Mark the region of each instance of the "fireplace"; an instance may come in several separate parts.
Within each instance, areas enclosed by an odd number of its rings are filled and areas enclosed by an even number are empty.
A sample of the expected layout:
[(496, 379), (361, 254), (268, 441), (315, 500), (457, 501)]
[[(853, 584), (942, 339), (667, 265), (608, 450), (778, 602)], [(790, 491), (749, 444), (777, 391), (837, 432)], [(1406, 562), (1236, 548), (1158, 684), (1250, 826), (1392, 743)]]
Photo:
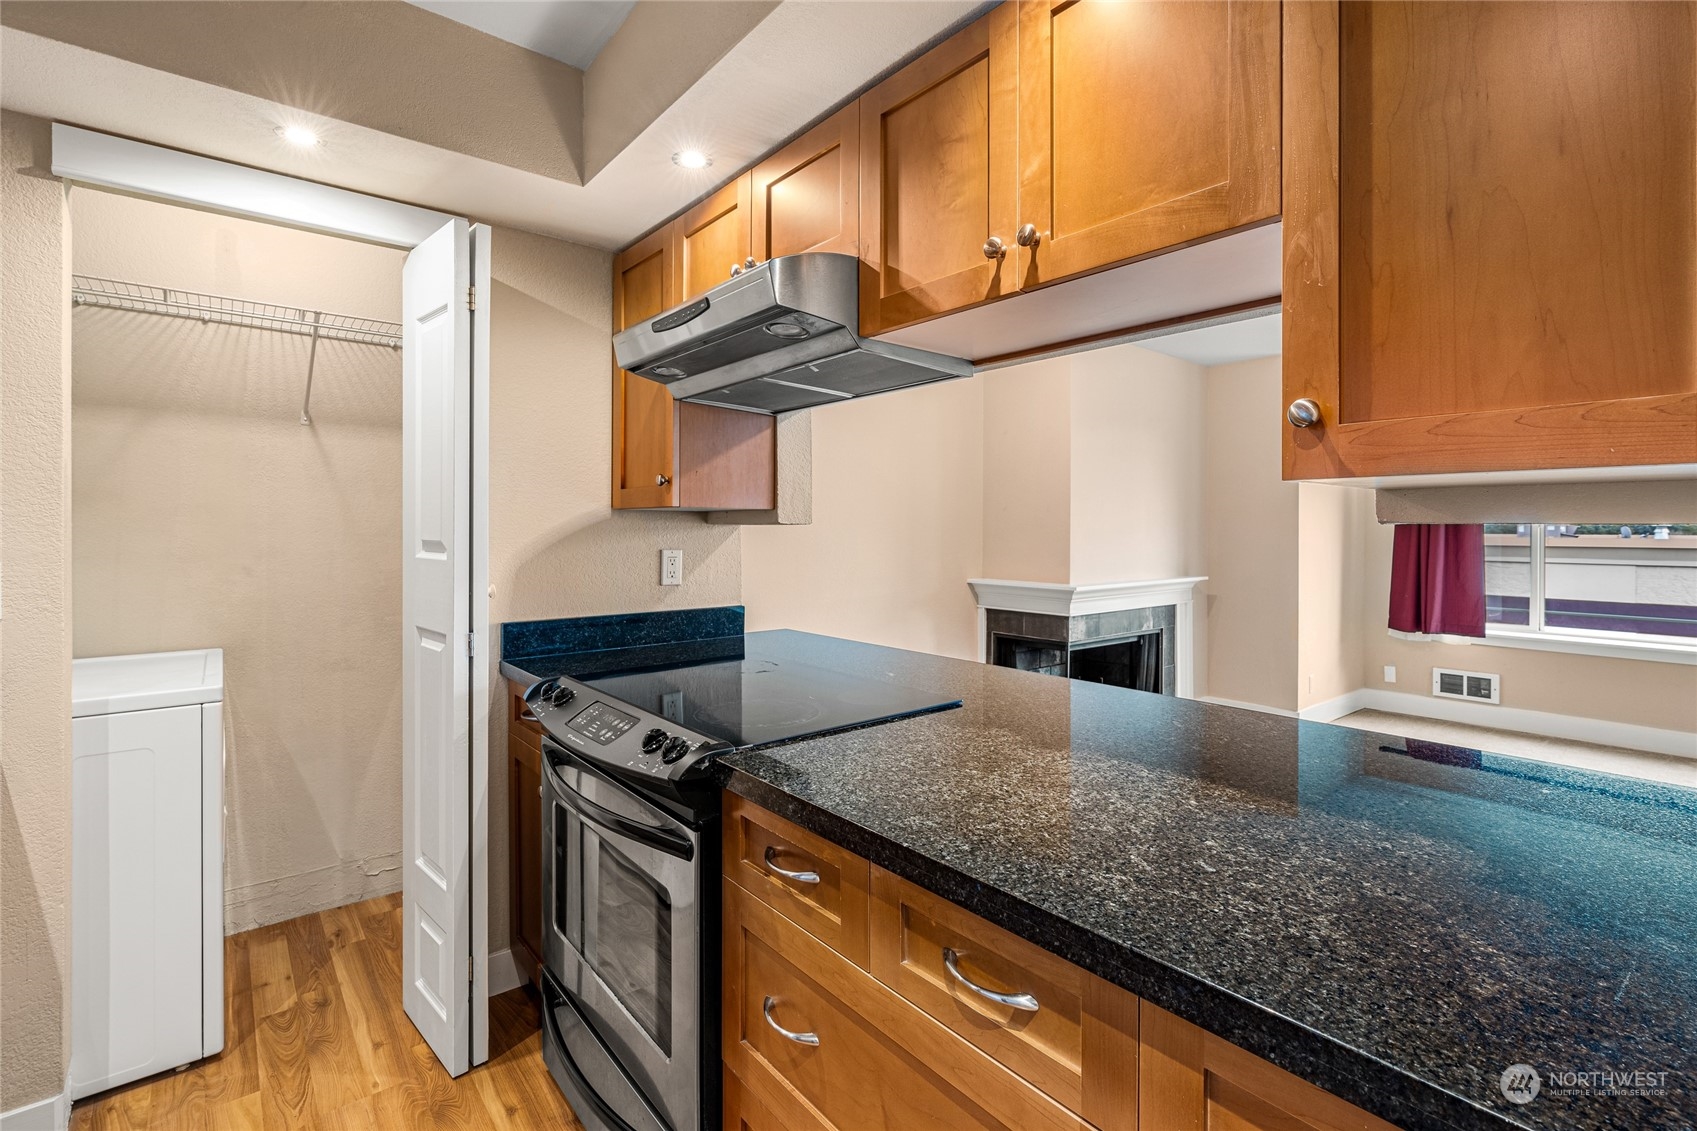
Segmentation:
[(1176, 607), (1170, 606), (1068, 617), (997, 610), (986, 610), (986, 658), (994, 665), (1169, 695), (1176, 693), (1175, 663)]
[(983, 614), (984, 661), (995, 665), (1160, 694), (1194, 695), (1194, 657), (1191, 653), (1194, 588), (1206, 578), (1185, 578), (1163, 581), (1091, 586), (1064, 586), (1044, 583), (976, 580), (971, 583)]

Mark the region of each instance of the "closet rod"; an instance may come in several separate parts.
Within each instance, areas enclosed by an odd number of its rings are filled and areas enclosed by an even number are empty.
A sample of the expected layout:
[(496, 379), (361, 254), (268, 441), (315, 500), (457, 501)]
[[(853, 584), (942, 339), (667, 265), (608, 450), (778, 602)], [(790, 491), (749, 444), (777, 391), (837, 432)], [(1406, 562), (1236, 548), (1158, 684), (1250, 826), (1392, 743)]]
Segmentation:
[(72, 303), (200, 320), (205, 322), (307, 335), (312, 339), (300, 424), (311, 425), (309, 409), (318, 340), (324, 338), (399, 349), (402, 344), (402, 326), (397, 323), (223, 296), (79, 274), (72, 275)]

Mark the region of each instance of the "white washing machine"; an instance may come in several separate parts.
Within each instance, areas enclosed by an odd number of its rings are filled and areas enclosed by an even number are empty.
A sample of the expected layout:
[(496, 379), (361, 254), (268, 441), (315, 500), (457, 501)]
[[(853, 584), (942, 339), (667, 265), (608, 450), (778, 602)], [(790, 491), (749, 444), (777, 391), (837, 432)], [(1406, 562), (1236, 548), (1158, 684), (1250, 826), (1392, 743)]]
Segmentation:
[(80, 659), (73, 661), (71, 1093), (73, 1100), (208, 1056), (223, 1049), (223, 650), (203, 650)]

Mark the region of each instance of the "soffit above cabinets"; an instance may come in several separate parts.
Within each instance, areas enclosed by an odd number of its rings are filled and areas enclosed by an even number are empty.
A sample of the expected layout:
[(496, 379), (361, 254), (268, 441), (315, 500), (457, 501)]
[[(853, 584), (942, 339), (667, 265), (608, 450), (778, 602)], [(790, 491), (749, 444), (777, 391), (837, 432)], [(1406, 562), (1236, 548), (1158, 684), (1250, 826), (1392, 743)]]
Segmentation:
[[(7, 109), (602, 248), (621, 247), (749, 164), (984, 7), (978, 0), (841, 1), (706, 0), (685, 4), (638, 2), (584, 70), (408, 4), (205, 4), (160, 0), (114, 0), (72, 5), (9, 0), (0, 12), (0, 101)], [(299, 124), (318, 132), (322, 144), (297, 150), (278, 138), (278, 127)], [(712, 166), (690, 171), (673, 164), (672, 154), (688, 147), (709, 153)]]

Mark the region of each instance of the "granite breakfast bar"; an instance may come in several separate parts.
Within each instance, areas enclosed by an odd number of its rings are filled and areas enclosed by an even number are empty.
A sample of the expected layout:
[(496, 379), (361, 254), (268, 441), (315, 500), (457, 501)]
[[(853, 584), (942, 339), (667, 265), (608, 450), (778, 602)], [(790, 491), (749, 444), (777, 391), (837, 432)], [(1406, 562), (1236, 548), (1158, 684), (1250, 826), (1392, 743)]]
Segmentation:
[[(760, 633), (762, 654), (904, 684), (963, 701), (958, 709), (726, 756), (718, 768), (724, 788), (1407, 1131), (1516, 1127), (1548, 1131), (1673, 1131), (1697, 1124), (1697, 792), (1299, 720), (793, 632)], [(1499, 1082), (1515, 1064), (1534, 1065), (1544, 1086), (1530, 1103), (1511, 1103)], [(547, 662), (520, 662), (508, 675), (546, 677)]]
[[(1691, 1129), (1697, 1115), (1697, 792), (1256, 713), (792, 632), (779, 644), (810, 664), (878, 675), (963, 699), (962, 709), (729, 757), (725, 787), (1404, 1128)], [(1550, 1074), (1605, 1070), (1665, 1073), (1664, 1095), (1560, 1096)], [(1547, 1077), (1540, 1097), (1512, 1105), (1498, 1086), (1505, 1068), (1529, 1062)]]

